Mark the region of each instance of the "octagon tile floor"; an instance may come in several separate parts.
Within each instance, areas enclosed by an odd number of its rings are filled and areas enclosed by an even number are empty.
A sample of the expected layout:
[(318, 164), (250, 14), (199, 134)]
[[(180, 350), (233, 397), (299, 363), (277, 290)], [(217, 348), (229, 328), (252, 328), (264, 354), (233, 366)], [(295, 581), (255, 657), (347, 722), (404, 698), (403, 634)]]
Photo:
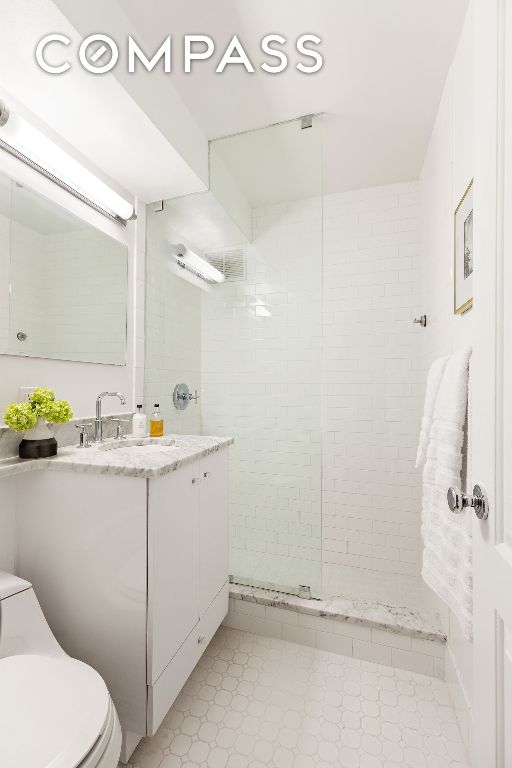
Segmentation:
[(445, 682), (436, 679), (287, 642), (222, 627), (214, 637), (155, 736), (142, 741), (128, 764), (135, 768), (308, 768), (467, 768), (465, 753)]

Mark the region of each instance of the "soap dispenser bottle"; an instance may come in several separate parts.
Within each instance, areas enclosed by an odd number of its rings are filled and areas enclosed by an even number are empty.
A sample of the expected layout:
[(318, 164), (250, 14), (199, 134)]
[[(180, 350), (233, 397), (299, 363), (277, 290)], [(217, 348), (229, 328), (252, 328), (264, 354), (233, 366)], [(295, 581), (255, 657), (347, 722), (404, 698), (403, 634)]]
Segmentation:
[(164, 424), (162, 416), (159, 410), (159, 404), (155, 404), (153, 413), (150, 420), (150, 437), (162, 437), (164, 433)]
[(146, 415), (142, 412), (142, 404), (137, 404), (137, 411), (135, 415), (134, 413), (132, 424), (132, 431), (134, 436), (139, 437), (147, 437), (147, 419)]

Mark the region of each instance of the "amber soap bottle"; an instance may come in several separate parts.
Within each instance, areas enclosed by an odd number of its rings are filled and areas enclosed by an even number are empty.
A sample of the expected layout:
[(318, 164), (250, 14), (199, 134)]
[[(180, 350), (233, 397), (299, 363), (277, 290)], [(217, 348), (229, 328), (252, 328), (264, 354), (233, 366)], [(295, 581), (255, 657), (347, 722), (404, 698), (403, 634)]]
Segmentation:
[(164, 433), (164, 424), (162, 416), (159, 410), (159, 404), (155, 404), (153, 412), (150, 419), (150, 437), (162, 437)]

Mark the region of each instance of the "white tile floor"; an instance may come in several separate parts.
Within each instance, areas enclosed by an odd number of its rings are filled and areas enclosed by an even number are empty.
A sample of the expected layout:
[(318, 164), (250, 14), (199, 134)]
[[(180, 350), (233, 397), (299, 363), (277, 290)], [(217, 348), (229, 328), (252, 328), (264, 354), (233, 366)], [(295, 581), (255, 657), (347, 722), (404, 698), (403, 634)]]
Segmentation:
[(445, 683), (435, 679), (307, 647), (222, 627), (216, 634), (156, 735), (143, 741), (133, 755), (129, 765), (136, 768), (309, 768), (467, 768), (463, 746)]

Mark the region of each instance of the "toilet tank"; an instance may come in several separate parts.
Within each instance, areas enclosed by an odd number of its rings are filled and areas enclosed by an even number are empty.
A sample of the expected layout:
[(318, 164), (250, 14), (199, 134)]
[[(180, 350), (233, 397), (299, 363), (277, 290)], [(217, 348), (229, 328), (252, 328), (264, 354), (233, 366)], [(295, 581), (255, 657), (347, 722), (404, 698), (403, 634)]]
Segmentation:
[(45, 618), (30, 582), (0, 570), (0, 659), (5, 657), (19, 654), (64, 655), (64, 652), (57, 642)]
[(4, 599), (12, 596), (31, 588), (31, 584), (27, 581), (7, 572), (0, 570), (0, 601)]

